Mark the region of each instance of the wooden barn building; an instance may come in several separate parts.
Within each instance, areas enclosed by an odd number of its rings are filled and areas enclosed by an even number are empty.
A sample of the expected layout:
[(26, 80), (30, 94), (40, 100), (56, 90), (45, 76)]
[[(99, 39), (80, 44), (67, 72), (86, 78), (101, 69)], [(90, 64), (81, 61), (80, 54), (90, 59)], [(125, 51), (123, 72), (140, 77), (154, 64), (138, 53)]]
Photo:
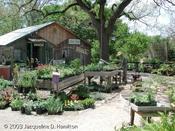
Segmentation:
[(16, 30), (1, 36), (0, 37), (0, 64), (1, 64), (5, 61), (10, 61), (10, 59), (12, 59), (17, 62), (24, 62), (29, 58), (36, 58), (41, 62), (39, 63), (47, 64), (54, 60), (55, 61), (63, 60), (68, 61), (78, 58), (80, 59), (82, 64), (86, 64), (90, 63), (90, 48), (91, 48), (90, 44), (79, 38), (69, 30), (59, 24), (55, 22), (49, 22), (51, 23), (47, 23), (39, 25), (29, 27)]

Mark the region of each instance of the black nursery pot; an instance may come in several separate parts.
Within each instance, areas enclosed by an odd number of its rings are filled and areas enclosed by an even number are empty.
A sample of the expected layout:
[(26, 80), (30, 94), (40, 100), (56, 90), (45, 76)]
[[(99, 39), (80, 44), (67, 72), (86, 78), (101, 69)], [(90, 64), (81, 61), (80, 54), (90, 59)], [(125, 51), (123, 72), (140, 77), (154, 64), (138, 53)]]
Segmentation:
[(6, 105), (2, 105), (0, 106), (0, 110), (6, 109), (8, 107), (7, 104)]
[(25, 112), (25, 107), (21, 107), (21, 113), (24, 114)]
[(18, 92), (19, 93), (23, 93), (23, 87), (19, 87), (17, 88)]
[(60, 112), (54, 113), (56, 112), (52, 113), (54, 112), (48, 112), (48, 115), (62, 115), (63, 113), (64, 112)]
[(20, 110), (16, 108), (12, 108), (11, 106), (11, 110), (14, 111), (18, 111)]
[(38, 108), (36, 110), (37, 115), (38, 114), (42, 114), (46, 112), (46, 109)]
[(24, 88), (23, 92), (24, 94), (28, 94), (30, 92), (30, 88), (26, 87), (28, 88)]

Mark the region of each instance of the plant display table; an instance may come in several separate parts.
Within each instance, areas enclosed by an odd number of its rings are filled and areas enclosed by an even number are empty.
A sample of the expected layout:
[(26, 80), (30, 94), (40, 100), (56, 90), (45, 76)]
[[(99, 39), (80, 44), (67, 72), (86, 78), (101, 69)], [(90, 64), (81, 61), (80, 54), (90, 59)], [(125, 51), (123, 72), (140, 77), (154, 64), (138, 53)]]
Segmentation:
[(60, 82), (59, 82), (58, 86), (59, 90), (62, 90), (69, 87), (74, 85), (84, 80), (84, 74), (79, 74), (81, 75), (77, 75), (75, 76), (69, 77), (65, 79)]
[[(73, 77), (68, 77), (60, 81), (58, 85), (59, 90), (62, 90), (66, 88), (76, 84), (84, 80), (84, 74), (79, 74), (81, 75), (71, 76)], [(49, 80), (39, 79), (37, 81), (37, 89), (42, 89), (51, 90), (52, 88), (55, 92), (56, 90), (57, 89), (53, 89), (53, 85), (52, 80), (48, 79)]]
[(107, 85), (111, 85), (112, 81), (112, 78), (114, 78), (115, 82), (120, 84), (122, 81), (122, 70), (115, 70), (113, 71), (86, 71), (85, 74), (85, 79), (88, 78), (88, 84), (90, 84), (91, 79), (96, 76), (99, 77), (100, 77), (100, 82), (102, 82), (102, 78), (103, 79), (107, 78)]
[(159, 112), (165, 112), (165, 113), (174, 110), (171, 107), (170, 102), (168, 100), (164, 99), (161, 97), (158, 98), (158, 101), (156, 106), (139, 106), (135, 104), (130, 102), (129, 99), (132, 92), (131, 90), (126, 90), (128, 91), (124, 91), (120, 93), (120, 96), (122, 100), (124, 100), (125, 104), (126, 102), (128, 107), (129, 105), (130, 113), (130, 124), (133, 125), (134, 123), (135, 113), (136, 113), (142, 117), (143, 119), (147, 119), (148, 121), (149, 123), (151, 118), (151, 117), (155, 116), (159, 116), (160, 115)]
[[(91, 79), (95, 76), (99, 76), (102, 80), (107, 79), (107, 85), (111, 85), (113, 80), (116, 82), (114, 83), (121, 83), (122, 81), (122, 71), (120, 70), (115, 70), (113, 71), (86, 71), (86, 72), (79, 75), (69, 77), (65, 78), (59, 82), (57, 88), (58, 86), (58, 91), (62, 90), (78, 83), (86, 79), (87, 77), (88, 79), (88, 83), (90, 83)], [(54, 89), (53, 84), (51, 79), (45, 79), (47, 80), (42, 79), (38, 79), (37, 82), (37, 88), (40, 89), (53, 89), (53, 91), (57, 91), (57, 89)], [(102, 81), (101, 79), (100, 81)]]
[(134, 120), (135, 114), (136, 113), (143, 117), (144, 119), (147, 118), (148, 118), (148, 122), (150, 122), (151, 117), (156, 116), (157, 116), (159, 112), (168, 112), (172, 110), (169, 104), (167, 103), (163, 104), (165, 105), (158, 106), (160, 105), (154, 106), (138, 106), (132, 103), (131, 102), (130, 115), (130, 124), (132, 125), (134, 124)]

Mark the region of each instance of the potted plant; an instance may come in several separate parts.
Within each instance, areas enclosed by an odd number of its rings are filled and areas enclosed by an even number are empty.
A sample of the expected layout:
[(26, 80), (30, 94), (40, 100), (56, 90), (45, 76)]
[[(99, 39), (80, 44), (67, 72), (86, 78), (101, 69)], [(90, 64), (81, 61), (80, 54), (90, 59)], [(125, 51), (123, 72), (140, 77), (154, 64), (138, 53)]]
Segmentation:
[(14, 84), (10, 81), (6, 80), (0, 78), (0, 91), (3, 90), (8, 87), (13, 85)]
[(21, 108), (21, 113), (24, 114), (31, 115), (33, 103), (33, 101), (28, 101), (24, 102)]
[(18, 87), (19, 90), (17, 91), (20, 91), (21, 93), (21, 91), (25, 94), (29, 93), (31, 90), (31, 92), (35, 92), (36, 80), (37, 79), (36, 72), (32, 71), (34, 72), (26, 72), (23, 74), (22, 75), (18, 81), (18, 85), (17, 83)]
[(90, 108), (94, 108), (95, 106), (95, 100), (92, 98), (87, 98), (85, 99), (80, 101), (80, 102), (84, 107), (85, 109)]
[(153, 94), (149, 93), (136, 93), (132, 94), (130, 98), (130, 102), (133, 103), (138, 106), (156, 106), (157, 104), (157, 103), (154, 98)]
[(66, 100), (64, 104), (64, 110), (68, 111), (72, 111), (83, 110), (84, 108), (83, 104), (79, 101), (74, 100), (76, 101), (70, 100)]
[(74, 90), (72, 91), (69, 97), (73, 96), (72, 95), (73, 93), (75, 97), (75, 95), (79, 98), (77, 99), (82, 99), (89, 98), (90, 93), (88, 88), (86, 87), (88, 86), (81, 85), (79, 86)]
[(38, 103), (36, 105), (36, 109), (35, 109), (37, 114), (42, 114), (46, 112), (47, 111), (46, 107), (47, 103), (47, 101), (38, 101)]
[(49, 67), (40, 67), (42, 68), (38, 68), (37, 73), (37, 75), (38, 79), (49, 80), (51, 80), (52, 76), (52, 69)]
[(32, 93), (31, 90), (27, 95), (27, 99), (35, 101), (39, 100), (38, 99), (38, 97), (36, 93)]
[(46, 108), (48, 112), (49, 115), (62, 114), (63, 112), (63, 102), (59, 99), (61, 98), (57, 98), (51, 97), (49, 99), (48, 97)]
[(2, 100), (0, 100), (0, 109), (4, 109), (8, 107), (8, 105), (6, 101)]
[(23, 105), (23, 100), (19, 98), (15, 98), (15, 100), (14, 98), (10, 104), (12, 111), (19, 111)]

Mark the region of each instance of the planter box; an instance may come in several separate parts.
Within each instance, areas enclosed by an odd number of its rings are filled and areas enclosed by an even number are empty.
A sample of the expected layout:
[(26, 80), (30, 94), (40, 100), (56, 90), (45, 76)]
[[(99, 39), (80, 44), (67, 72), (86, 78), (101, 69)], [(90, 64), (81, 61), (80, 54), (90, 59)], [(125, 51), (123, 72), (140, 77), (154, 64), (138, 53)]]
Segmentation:
[(58, 86), (59, 90), (62, 90), (69, 87), (74, 85), (84, 80), (84, 74), (80, 74), (80, 75), (70, 77), (65, 79), (60, 82), (59, 82)]
[[(59, 82), (58, 86), (59, 90), (62, 90), (66, 88), (76, 84), (84, 80), (84, 74), (79, 74), (81, 75), (78, 75), (66, 78)], [(41, 89), (50, 90), (50, 89), (57, 90), (52, 88), (54, 87), (53, 84), (51, 80), (46, 80), (38, 79), (37, 82), (37, 89)]]
[(45, 90), (51, 89), (52, 85), (52, 81), (49, 79), (38, 79), (37, 82), (37, 89), (47, 89)]

